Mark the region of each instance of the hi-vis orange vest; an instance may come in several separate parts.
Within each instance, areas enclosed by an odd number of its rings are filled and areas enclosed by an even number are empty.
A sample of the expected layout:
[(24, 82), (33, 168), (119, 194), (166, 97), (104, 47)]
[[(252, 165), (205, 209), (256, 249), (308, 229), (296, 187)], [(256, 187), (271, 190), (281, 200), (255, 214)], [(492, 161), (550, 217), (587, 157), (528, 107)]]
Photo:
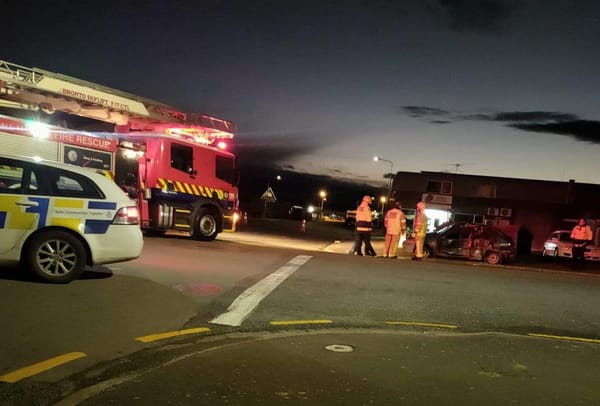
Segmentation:
[(371, 210), (367, 202), (363, 202), (357, 209), (356, 218), (356, 231), (372, 231), (372, 215)]

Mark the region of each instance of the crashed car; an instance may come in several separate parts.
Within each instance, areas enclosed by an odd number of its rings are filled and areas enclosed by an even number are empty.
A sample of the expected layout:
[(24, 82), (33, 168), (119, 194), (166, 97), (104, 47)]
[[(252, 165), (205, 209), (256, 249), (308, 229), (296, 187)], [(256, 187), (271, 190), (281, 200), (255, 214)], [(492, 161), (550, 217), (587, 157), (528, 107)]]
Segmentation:
[[(424, 257), (433, 256), (459, 258), (471, 260), (485, 261), (490, 264), (498, 264), (510, 261), (515, 257), (515, 245), (511, 238), (496, 227), (476, 224), (456, 223), (447, 223), (434, 231), (427, 234), (424, 243)], [(414, 239), (409, 239), (404, 244), (404, 249), (414, 251)]]

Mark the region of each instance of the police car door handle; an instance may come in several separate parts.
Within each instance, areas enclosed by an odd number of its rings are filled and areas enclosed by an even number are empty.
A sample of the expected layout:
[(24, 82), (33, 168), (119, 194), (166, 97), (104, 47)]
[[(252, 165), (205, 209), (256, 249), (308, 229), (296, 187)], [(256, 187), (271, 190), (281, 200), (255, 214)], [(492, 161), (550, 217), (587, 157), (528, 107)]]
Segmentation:
[(16, 202), (16, 205), (27, 207), (36, 207), (40, 204), (38, 202), (24, 201), (19, 201), (21, 202)]

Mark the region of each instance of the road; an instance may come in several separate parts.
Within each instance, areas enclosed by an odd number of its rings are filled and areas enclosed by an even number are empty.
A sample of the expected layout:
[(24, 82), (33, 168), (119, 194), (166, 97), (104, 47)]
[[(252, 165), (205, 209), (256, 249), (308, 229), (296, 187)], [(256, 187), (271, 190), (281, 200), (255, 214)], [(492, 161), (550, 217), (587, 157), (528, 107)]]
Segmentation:
[[(475, 365), (513, 357), (513, 374), (520, 374), (518, 365), (546, 366), (549, 358), (559, 363), (552, 368), (579, 377), (583, 404), (600, 403), (600, 395), (587, 380), (597, 372), (600, 359), (600, 278), (594, 275), (535, 271), (438, 260), (417, 263), (404, 259), (394, 260), (343, 255), (346, 246), (320, 240), (238, 233), (208, 244), (177, 237), (147, 238), (143, 254), (138, 260), (93, 269), (81, 279), (68, 285), (48, 285), (30, 281), (14, 271), (5, 271), (0, 282), (1, 301), (12, 305), (0, 307), (0, 318), (4, 333), (0, 354), (0, 402), (31, 402), (59, 398), (91, 404), (123, 403), (133, 390), (159, 399), (163, 391), (151, 392), (162, 369), (154, 369), (168, 361), (173, 376), (184, 377), (189, 372), (191, 357), (209, 347), (220, 349), (205, 363), (226, 376), (223, 367), (251, 354), (263, 354), (243, 362), (265, 379), (285, 379), (286, 373), (267, 373), (291, 354), (295, 354), (308, 345), (303, 361), (312, 365), (325, 343), (353, 343), (350, 348), (361, 348), (360, 358), (344, 368), (355, 370), (365, 363), (375, 372), (382, 353), (393, 359), (398, 348), (415, 348), (427, 345), (441, 358), (446, 357), (458, 367), (466, 358), (452, 359), (448, 352), (482, 357)], [(138, 387), (122, 384), (123, 393), (105, 394), (96, 384), (112, 379), (123, 379), (140, 370), (150, 371), (147, 379), (136, 379)], [(427, 356), (419, 351), (401, 355), (415, 376), (432, 372), (419, 369)], [(218, 386), (211, 386), (216, 397), (209, 399), (201, 388), (189, 396), (213, 404), (223, 396)], [(294, 392), (281, 390), (274, 400), (302, 400), (300, 388)], [(312, 386), (327, 382), (328, 369), (318, 368)], [(240, 313), (227, 310), (242, 293), (247, 296)], [(71, 354), (52, 368), (40, 363)], [(363, 396), (370, 398), (369, 385), (359, 381)], [(542, 374), (536, 375), (545, 389), (552, 383)], [(414, 402), (434, 400), (413, 394), (409, 397)], [(246, 375), (241, 371), (230, 380), (232, 386)], [(240, 345), (219, 355), (226, 343)], [(221, 320), (229, 312), (239, 323)], [(297, 373), (312, 369), (300, 362)], [(176, 404), (195, 404), (185, 397)], [(387, 378), (375, 375), (369, 378), (387, 382)], [(96, 388), (90, 393), (77, 390), (86, 387)], [(450, 352), (447, 337), (456, 342)], [(263, 360), (266, 371), (256, 372)], [(334, 380), (335, 392), (343, 386)], [(251, 399), (240, 397), (238, 401), (245, 404)], [(246, 391), (255, 401), (259, 395)]]

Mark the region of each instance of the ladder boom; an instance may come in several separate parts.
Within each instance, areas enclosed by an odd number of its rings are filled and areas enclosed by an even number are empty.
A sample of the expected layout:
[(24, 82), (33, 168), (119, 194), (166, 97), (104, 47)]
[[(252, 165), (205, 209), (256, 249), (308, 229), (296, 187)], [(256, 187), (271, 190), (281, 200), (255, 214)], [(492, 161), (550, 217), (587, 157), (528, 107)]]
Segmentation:
[(60, 111), (108, 122), (124, 127), (128, 126), (133, 130), (151, 130), (154, 125), (199, 126), (225, 133), (233, 134), (235, 129), (231, 122), (199, 114), (187, 114), (163, 103), (69, 76), (36, 68), (30, 68), (0, 60), (0, 97), (17, 106), (29, 105), (29, 109), (40, 109), (48, 113)]

